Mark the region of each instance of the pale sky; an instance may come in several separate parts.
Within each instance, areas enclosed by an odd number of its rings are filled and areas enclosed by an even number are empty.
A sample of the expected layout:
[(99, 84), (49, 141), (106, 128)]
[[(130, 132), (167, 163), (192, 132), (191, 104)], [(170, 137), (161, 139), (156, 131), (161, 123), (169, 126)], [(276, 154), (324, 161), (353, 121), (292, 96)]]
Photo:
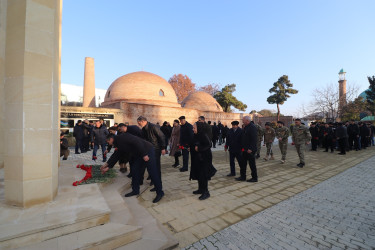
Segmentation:
[(312, 90), (333, 82), (337, 84), (339, 71), (342, 67), (347, 73), (348, 84), (355, 83), (360, 86), (360, 93), (368, 87), (367, 76), (375, 75), (375, 18), (374, 14), (375, 4), (374, 0), (360, 1), (338, 0), (296, 1), (239, 1), (209, 0), (171, 1), (85, 0), (63, 0), (62, 46), (62, 82), (77, 85), (83, 85), (84, 57), (95, 57), (96, 88), (106, 89), (117, 78), (125, 74), (142, 70), (154, 73), (168, 80), (174, 74), (182, 73), (188, 75), (199, 87), (211, 83), (217, 83), (222, 86), (233, 83), (237, 85), (236, 97), (248, 105), (248, 112), (265, 108), (276, 110), (276, 105), (269, 105), (266, 100), (269, 95), (268, 91), (279, 77), (286, 74), (299, 92), (280, 107), (282, 114), (298, 115), (299, 105), (310, 103)]

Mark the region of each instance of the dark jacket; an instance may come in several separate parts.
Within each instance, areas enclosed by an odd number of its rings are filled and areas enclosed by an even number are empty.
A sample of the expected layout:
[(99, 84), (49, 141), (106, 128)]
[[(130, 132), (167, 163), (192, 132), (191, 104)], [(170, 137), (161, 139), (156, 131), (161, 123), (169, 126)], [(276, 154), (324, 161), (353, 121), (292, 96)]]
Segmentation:
[(334, 139), (335, 137), (335, 133), (331, 127), (325, 128), (327, 127), (323, 127), (322, 129), (321, 127), (321, 130), (323, 134), (323, 138), (327, 139), (328, 140)]
[(359, 135), (359, 128), (357, 124), (349, 124), (347, 128), (347, 132), (349, 136), (353, 137), (357, 137), (355, 136)]
[(122, 133), (122, 134), (115, 136), (113, 146), (118, 150), (115, 150), (115, 151), (107, 162), (110, 168), (112, 168), (121, 157), (122, 155), (127, 154), (131, 154), (133, 158), (134, 157), (143, 157), (147, 155), (153, 146), (151, 143), (140, 138), (129, 133)]
[(213, 137), (212, 131), (212, 129), (211, 125), (207, 124), (209, 123), (204, 122), (203, 125), (203, 129), (204, 129), (203, 133), (207, 134), (207, 135), (210, 140), (211, 142)]
[(163, 133), (166, 138), (170, 138), (171, 136), (172, 129), (171, 126), (165, 125), (164, 125), (160, 127), (160, 129)]
[(137, 126), (135, 125), (129, 125), (131, 126), (127, 126), (127, 133), (129, 133), (133, 135), (138, 137), (143, 138), (142, 130)]
[(60, 138), (60, 142), (62, 142), (60, 145), (60, 149), (63, 150), (67, 150), (69, 147), (68, 140), (66, 138), (62, 138), (61, 140)]
[(219, 135), (220, 131), (218, 127), (219, 126), (213, 125), (212, 126), (212, 140), (217, 140)]
[(237, 128), (235, 132), (233, 128), (231, 128), (227, 134), (226, 146), (229, 148), (229, 151), (234, 152), (241, 152), (242, 146), (242, 133), (243, 133), (241, 128)]
[(180, 126), (180, 143), (178, 143), (182, 146), (187, 147), (191, 145), (193, 140), (193, 135), (194, 135), (193, 131), (193, 127), (190, 123), (186, 122), (185, 124)]
[(107, 144), (106, 143), (106, 138), (109, 133), (106, 127), (102, 125), (98, 128), (99, 127), (94, 127), (91, 137), (94, 142), (94, 144), (99, 145)]
[(249, 149), (253, 152), (253, 153), (257, 151), (257, 130), (254, 124), (250, 123), (249, 125), (245, 126), (243, 130), (242, 141), (242, 146), (245, 152)]
[[(205, 179), (209, 180), (211, 179), (210, 170), (212, 166), (211, 141), (206, 133), (202, 132), (193, 136), (193, 142), (191, 152), (191, 163), (190, 180), (198, 180), (200, 176), (204, 176)], [(198, 152), (194, 150), (196, 145), (198, 148)]]
[(154, 146), (155, 150), (164, 150), (166, 147), (165, 135), (163, 133), (160, 129), (160, 128), (156, 126), (156, 125), (149, 122), (148, 122), (145, 127), (142, 128), (142, 130), (143, 138), (148, 141)]
[(363, 125), (359, 127), (360, 131), (360, 136), (363, 138), (369, 136), (370, 136), (370, 131), (368, 127), (366, 126), (368, 125), (363, 124), (365, 125)]
[(87, 137), (91, 136), (90, 133), (90, 129), (91, 131), (90, 125), (83, 122), (82, 125), (83, 133), (83, 137), (87, 138)]
[(73, 131), (73, 136), (77, 139), (75, 140), (79, 140), (82, 139), (84, 135), (83, 130), (83, 129), (82, 125), (80, 125), (76, 124)]
[(335, 132), (336, 133), (336, 137), (339, 138), (339, 139), (348, 137), (347, 134), (347, 129), (346, 127), (342, 125), (343, 126), (338, 126)]
[(318, 139), (319, 137), (319, 127), (315, 126), (316, 127), (310, 127), (309, 129), (312, 139)]

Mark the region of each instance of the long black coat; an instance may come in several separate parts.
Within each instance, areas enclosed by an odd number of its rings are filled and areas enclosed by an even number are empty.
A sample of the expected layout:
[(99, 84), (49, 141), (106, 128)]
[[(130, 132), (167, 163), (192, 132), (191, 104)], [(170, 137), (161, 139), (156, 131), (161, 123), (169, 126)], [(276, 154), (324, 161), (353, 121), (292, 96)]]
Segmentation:
[(242, 134), (243, 132), (241, 128), (237, 128), (235, 132), (233, 128), (231, 128), (228, 133), (227, 136), (226, 145), (229, 149), (230, 152), (241, 152), (242, 146)]
[[(202, 133), (194, 135), (193, 144), (191, 148), (191, 163), (190, 180), (198, 180), (201, 175), (202, 175), (209, 180), (211, 179), (210, 170), (212, 166), (212, 162), (211, 141), (206, 133)], [(198, 151), (195, 150), (195, 146), (198, 146)]]
[(254, 124), (250, 123), (250, 124), (244, 127), (243, 132), (242, 141), (242, 145), (244, 149), (244, 151), (247, 151), (249, 148), (252, 152), (256, 152), (257, 150), (257, 130)]

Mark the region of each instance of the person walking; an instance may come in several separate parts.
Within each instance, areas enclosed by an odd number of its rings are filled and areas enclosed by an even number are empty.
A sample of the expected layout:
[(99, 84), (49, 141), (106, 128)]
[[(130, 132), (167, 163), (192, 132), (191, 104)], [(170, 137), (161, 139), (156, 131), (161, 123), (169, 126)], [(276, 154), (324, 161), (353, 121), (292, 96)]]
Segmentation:
[(318, 127), (317, 127), (315, 122), (312, 122), (310, 127), (309, 129), (311, 136), (311, 146), (312, 146), (311, 150), (313, 151), (317, 151), (317, 149), (319, 141), (319, 131)]
[(201, 194), (198, 200), (204, 200), (210, 197), (210, 194), (208, 190), (208, 182), (211, 178), (210, 173), (210, 169), (212, 165), (211, 140), (206, 132), (204, 123), (200, 122), (196, 122), (193, 126), (193, 131), (194, 135), (192, 147), (193, 149), (192, 154), (192, 161), (190, 173), (190, 180), (198, 180), (198, 190), (194, 191), (193, 194)]
[(338, 126), (336, 129), (336, 138), (337, 138), (340, 151), (341, 152), (337, 154), (344, 155), (346, 154), (346, 149), (347, 137), (347, 128), (343, 125), (344, 124), (340, 122), (339, 121)]
[(277, 124), (276, 134), (276, 138), (278, 139), (279, 148), (282, 156), (281, 161), (282, 164), (284, 164), (286, 159), (287, 149), (289, 134), (289, 130), (288, 128), (284, 126), (284, 122), (280, 121), (278, 121)]
[(302, 169), (305, 165), (305, 158), (304, 160), (305, 145), (306, 145), (310, 144), (311, 136), (309, 130), (306, 126), (301, 124), (301, 120), (299, 119), (295, 119), (295, 125), (293, 126), (292, 139), (293, 140), (292, 144), (295, 145), (297, 153), (299, 157), (300, 163), (296, 165)]
[(183, 165), (181, 169), (180, 167), (180, 172), (183, 172), (188, 171), (189, 157), (189, 152), (191, 144), (192, 144), (194, 132), (193, 134), (193, 126), (189, 123), (186, 120), (185, 116), (181, 116), (179, 117), (180, 123), (180, 141), (178, 146), (181, 148), (182, 152), (183, 161)]
[(239, 122), (237, 121), (232, 121), (231, 123), (232, 127), (227, 134), (225, 147), (225, 151), (229, 150), (230, 166), (230, 173), (226, 176), (230, 177), (236, 175), (235, 166), (235, 159), (237, 159), (238, 164), (240, 168), (243, 163), (242, 152), (241, 153), (242, 147), (242, 130), (239, 126)]
[(79, 151), (80, 150), (82, 154), (84, 152), (82, 142), (83, 144), (83, 137), (84, 137), (82, 125), (82, 121), (80, 120), (78, 120), (73, 130), (73, 136), (74, 136), (76, 141), (75, 150), (75, 154), (80, 154)]
[(181, 157), (181, 152), (178, 146), (180, 139), (180, 124), (179, 120), (175, 119), (173, 123), (173, 127), (170, 140), (170, 153), (169, 155), (174, 157), (175, 161), (175, 163), (171, 166), (177, 168), (180, 165), (179, 160), (180, 155)]
[(103, 162), (105, 162), (107, 158), (105, 153), (106, 149), (106, 138), (109, 133), (106, 127), (99, 121), (98, 120), (95, 124), (95, 126), (92, 133), (92, 139), (94, 146), (92, 160), (96, 161), (97, 158), (96, 153), (97, 155), (97, 150), (101, 147), (102, 150)]
[(265, 125), (264, 136), (264, 143), (266, 146), (267, 150), (266, 155), (264, 158), (265, 161), (272, 160), (274, 160), (272, 148), (273, 142), (275, 138), (275, 130), (272, 128), (270, 123), (268, 121)]
[(234, 180), (241, 181), (246, 181), (246, 177), (246, 173), (247, 163), (249, 163), (251, 171), (251, 174), (252, 178), (248, 180), (247, 181), (248, 182), (258, 182), (257, 167), (256, 169), (255, 155), (257, 151), (257, 146), (256, 148), (257, 140), (257, 130), (254, 124), (252, 122), (251, 124), (251, 119), (249, 116), (245, 116), (244, 118), (243, 116), (243, 121), (244, 127), (242, 135), (242, 147), (243, 147), (241, 151), (243, 151), (243, 163), (240, 170), (240, 177), (239, 177)]

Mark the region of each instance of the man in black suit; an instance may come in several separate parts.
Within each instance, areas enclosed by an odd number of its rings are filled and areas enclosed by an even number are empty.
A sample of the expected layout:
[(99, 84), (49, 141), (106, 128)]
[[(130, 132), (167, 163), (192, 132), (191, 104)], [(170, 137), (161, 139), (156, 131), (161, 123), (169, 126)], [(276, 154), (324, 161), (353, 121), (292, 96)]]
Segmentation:
[(139, 176), (141, 167), (145, 164), (152, 180), (155, 186), (155, 190), (157, 194), (152, 203), (156, 203), (161, 200), (164, 195), (162, 188), (162, 184), (158, 168), (156, 162), (155, 151), (153, 146), (151, 143), (129, 133), (124, 133), (117, 136), (110, 134), (107, 138), (107, 143), (117, 148), (117, 150), (113, 153), (108, 162), (102, 165), (101, 168), (102, 173), (106, 172), (115, 165), (116, 162), (120, 159), (121, 155), (128, 153), (132, 154), (133, 160), (132, 166), (133, 170), (132, 187), (132, 191), (124, 196), (129, 197), (139, 195), (139, 182), (140, 178)]
[(242, 152), (241, 153), (242, 145), (242, 130), (239, 126), (239, 122), (237, 121), (232, 121), (231, 123), (232, 127), (227, 134), (227, 137), (225, 146), (225, 150), (226, 152), (229, 148), (230, 164), (230, 174), (226, 175), (228, 176), (234, 176), (236, 175), (235, 166), (235, 160), (236, 158), (240, 168), (243, 163)]
[(235, 179), (238, 181), (245, 181), (246, 179), (246, 173), (247, 163), (249, 163), (251, 171), (251, 174), (252, 178), (246, 181), (249, 182), (258, 182), (257, 167), (256, 169), (255, 155), (257, 151), (257, 130), (254, 124), (252, 122), (251, 124), (251, 119), (248, 115), (243, 118), (244, 129), (243, 127), (242, 144), (243, 156), (244, 162), (240, 170), (240, 172), (241, 176)]

